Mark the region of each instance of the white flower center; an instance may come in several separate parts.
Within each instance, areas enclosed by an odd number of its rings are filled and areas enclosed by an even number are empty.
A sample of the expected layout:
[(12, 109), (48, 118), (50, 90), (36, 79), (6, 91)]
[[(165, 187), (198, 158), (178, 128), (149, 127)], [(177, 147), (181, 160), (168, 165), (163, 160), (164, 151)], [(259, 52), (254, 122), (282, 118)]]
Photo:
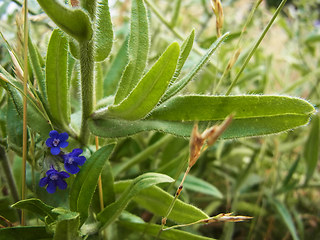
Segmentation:
[(53, 173), (50, 177), (51, 180), (57, 180), (58, 179), (58, 175), (54, 174)]
[(68, 164), (73, 164), (74, 159), (71, 157), (69, 157), (68, 160)]
[(55, 147), (58, 146), (59, 142), (60, 144), (60, 139), (54, 139), (53, 142), (53, 144)]

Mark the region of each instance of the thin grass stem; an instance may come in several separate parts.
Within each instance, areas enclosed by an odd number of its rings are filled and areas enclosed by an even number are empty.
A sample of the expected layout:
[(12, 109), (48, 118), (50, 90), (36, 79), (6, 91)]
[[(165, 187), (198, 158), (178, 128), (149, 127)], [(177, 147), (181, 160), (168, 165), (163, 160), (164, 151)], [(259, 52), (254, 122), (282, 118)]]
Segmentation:
[[(23, 140), (22, 169), (22, 181), (21, 200), (24, 200), (26, 195), (26, 173), (27, 151), (27, 97), (28, 68), (28, 1), (24, 0), (23, 8), (24, 16), (24, 56), (23, 87), (24, 91), (23, 102)], [(25, 219), (25, 212), (26, 211), (22, 210), (21, 215), (21, 225), (23, 226), (26, 224)]]
[(249, 54), (245, 60), (241, 68), (229, 87), (226, 93), (226, 95), (229, 95), (236, 84), (240, 76), (251, 59), (253, 55), (257, 49), (264, 38), (267, 32), (268, 32), (276, 18), (284, 6), (287, 0), (282, 0), (280, 4), (276, 10), (273, 16), (267, 25), (251, 50)]

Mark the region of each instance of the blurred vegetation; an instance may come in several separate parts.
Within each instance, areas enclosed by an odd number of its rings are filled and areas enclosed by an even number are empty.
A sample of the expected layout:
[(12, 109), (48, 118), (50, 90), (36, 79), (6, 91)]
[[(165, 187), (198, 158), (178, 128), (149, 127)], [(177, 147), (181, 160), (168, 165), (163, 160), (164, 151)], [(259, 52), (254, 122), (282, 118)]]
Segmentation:
[[(231, 212), (255, 217), (252, 221), (241, 223), (215, 223), (184, 228), (184, 230), (201, 234), (212, 238), (233, 239), (320, 239), (320, 211), (319, 136), (319, 118), (316, 114), (308, 126), (277, 135), (235, 140), (224, 140), (209, 148), (201, 157), (190, 173), (193, 178), (200, 179), (212, 185), (221, 193), (222, 197), (209, 191), (195, 191), (187, 181), (181, 199), (202, 209), (211, 216), (224, 212)], [(320, 98), (320, 47), (319, 0), (293, 0), (288, 2), (240, 77), (231, 94), (280, 94), (300, 97), (308, 100), (318, 107)], [(280, 0), (262, 2), (255, 12), (240, 41), (238, 42), (244, 25), (254, 4), (251, 0), (222, 0), (224, 16), (223, 32), (230, 32), (230, 36), (215, 54), (210, 63), (184, 91), (188, 93), (215, 94), (220, 95), (225, 94), (232, 81), (239, 71), (247, 55), (274, 12)], [(172, 1), (154, 0), (146, 3), (152, 2), (167, 21), (168, 27), (155, 15), (153, 10), (149, 7), (151, 46), (149, 57), (149, 67), (156, 60), (169, 43), (182, 36), (186, 36), (194, 27), (196, 36), (193, 50), (182, 71), (188, 72), (200, 58), (200, 54), (217, 39), (215, 27), (216, 21), (209, 1), (199, 0)], [(139, 133), (120, 142), (110, 160), (113, 167), (123, 169), (115, 176), (116, 180), (132, 178), (148, 171), (160, 172), (177, 179), (185, 167), (180, 161), (188, 155), (188, 140), (169, 136), (166, 143), (159, 147), (145, 158), (138, 159), (129, 166), (125, 166), (126, 162), (149, 147), (160, 138), (162, 133)], [(3, 0), (0, 4), (0, 29), (3, 34), (15, 51), (22, 56), (22, 48), (21, 9), (17, 1)], [(114, 47), (109, 59), (101, 64), (102, 76), (106, 75), (129, 31), (130, 1), (111, 1), (111, 12), (115, 35)], [(40, 8), (35, 1), (30, 1), (30, 34), (34, 44), (39, 48), (39, 54), (43, 56), (54, 24), (41, 14)], [(17, 215), (8, 205), (12, 202), (1, 171), (0, 183), (1, 190), (0, 213), (12, 222), (17, 221)], [(72, 102), (73, 112), (79, 109), (79, 67), (77, 62), (72, 73)], [(0, 132), (2, 137), (6, 136), (6, 95), (0, 86)], [(9, 72), (14, 74), (11, 60), (5, 42), (0, 40), (0, 63)], [(159, 222), (159, 218), (154, 217), (134, 201), (127, 208), (151, 223)], [(233, 67), (225, 76), (217, 89), (217, 85), (231, 57), (237, 49), (241, 49), (241, 54)], [(9, 152), (9, 158), (13, 163), (16, 180), (19, 184), (19, 157)], [(55, 206), (61, 203), (64, 196), (56, 196), (50, 199), (42, 193), (47, 202)], [(136, 239), (136, 235), (131, 235), (129, 231), (123, 235), (129, 239)], [(116, 89), (105, 84), (105, 93)], [(33, 188), (34, 181), (29, 178), (29, 188)], [(176, 187), (171, 187), (168, 192), (173, 193)]]

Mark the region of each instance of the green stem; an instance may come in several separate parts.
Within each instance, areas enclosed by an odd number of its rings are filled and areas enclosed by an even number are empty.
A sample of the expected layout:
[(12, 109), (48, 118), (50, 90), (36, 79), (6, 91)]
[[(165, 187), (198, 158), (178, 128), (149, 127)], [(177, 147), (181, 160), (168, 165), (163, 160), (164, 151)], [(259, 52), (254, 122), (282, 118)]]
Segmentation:
[(183, 187), (183, 184), (191, 168), (192, 167), (188, 166), (187, 170), (186, 170), (182, 180), (175, 194), (175, 196), (171, 202), (164, 217), (162, 218), (162, 222), (161, 227), (159, 231), (156, 239), (159, 239), (162, 232), (163, 232), (166, 221), (168, 217), (172, 211), (173, 208), (178, 198), (179, 197)]
[(94, 96), (93, 92), (94, 88), (94, 44), (92, 40), (88, 42), (84, 42), (80, 43), (80, 57), (81, 79), (82, 105), (82, 118), (80, 134), (80, 142), (83, 144), (87, 144), (89, 139), (90, 134), (87, 121), (89, 117), (93, 110)]
[(241, 74), (244, 70), (251, 58), (257, 49), (264, 38), (266, 34), (272, 25), (278, 15), (282, 9), (285, 4), (287, 0), (282, 0), (282, 1), (271, 19), (265, 28), (257, 41), (247, 57), (240, 70), (233, 81), (232, 82), (226, 93), (226, 95), (228, 95), (230, 94), (232, 89), (236, 84)]
[(8, 183), (10, 191), (14, 201), (15, 202), (19, 201), (19, 196), (18, 191), (15, 180), (12, 173), (10, 166), (9, 160), (8, 159), (4, 148), (0, 146), (0, 160), (2, 163), (2, 165), (6, 179)]

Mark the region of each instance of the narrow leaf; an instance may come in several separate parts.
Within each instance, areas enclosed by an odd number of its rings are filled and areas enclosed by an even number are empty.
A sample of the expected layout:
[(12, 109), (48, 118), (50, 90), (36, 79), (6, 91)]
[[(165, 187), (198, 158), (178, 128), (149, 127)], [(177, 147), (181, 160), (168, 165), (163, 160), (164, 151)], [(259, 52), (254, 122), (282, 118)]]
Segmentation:
[[(152, 186), (139, 192), (139, 193), (132, 199), (142, 207), (153, 213), (158, 216), (164, 216), (168, 208), (168, 205), (172, 200), (174, 196), (171, 195), (157, 186)], [(208, 218), (209, 216), (201, 210), (194, 206), (186, 203), (178, 199), (175, 204), (173, 209), (168, 218), (173, 221), (183, 224), (194, 222), (199, 220)], [(132, 184), (132, 180), (128, 180), (126, 181), (122, 181), (115, 183), (115, 189), (116, 193), (121, 193), (125, 191)]]
[(156, 184), (167, 182), (173, 182), (174, 180), (170, 177), (162, 174), (154, 173), (146, 173), (136, 178), (130, 185), (123, 193), (118, 200), (107, 207), (97, 216), (98, 219), (101, 223), (103, 227), (106, 227), (115, 220), (116, 220), (121, 213), (126, 207), (133, 197), (139, 193), (140, 191)]
[(57, 214), (51, 211), (55, 208), (54, 207), (47, 205), (40, 200), (40, 199), (33, 198), (31, 199), (22, 200), (12, 205), (12, 207), (14, 207), (20, 209), (24, 209), (29, 211), (32, 213), (37, 215), (40, 219), (44, 221), (44, 219), (48, 216), (49, 219), (48, 223), (55, 221), (58, 215), (59, 214)]
[[(160, 232), (161, 226), (159, 225), (147, 223), (137, 223), (125, 221), (119, 221), (118, 224), (122, 227), (134, 232), (138, 232), (142, 234), (147, 234), (154, 237), (157, 237), (159, 230)], [(205, 237), (186, 232), (179, 230), (174, 229), (167, 231), (163, 231), (158, 239), (169, 240), (182, 240), (180, 239), (187, 240), (212, 240), (212, 238)]]
[(152, 119), (174, 121), (191, 121), (222, 120), (231, 113), (235, 114), (234, 119), (244, 119), (270, 117), (282, 116), (286, 116), (294, 118), (296, 116), (298, 117), (303, 116), (308, 118), (315, 110), (313, 106), (305, 100), (297, 98), (284, 96), (264, 96), (260, 95), (226, 96), (214, 96), (193, 95), (189, 96), (177, 96), (162, 104), (152, 112), (148, 118)]
[(48, 101), (50, 112), (55, 122), (64, 127), (68, 126), (70, 122), (70, 102), (69, 87), (67, 73), (68, 42), (67, 38), (63, 36), (63, 34), (60, 30), (56, 29), (52, 33), (48, 47), (47, 53), (46, 68), (46, 83), (47, 89)]
[(81, 221), (81, 225), (85, 221), (88, 215), (88, 211), (98, 180), (99, 176), (101, 173), (103, 168), (108, 161), (109, 157), (112, 152), (115, 145), (108, 145), (102, 148), (101, 148), (92, 155), (81, 168), (81, 170), (78, 174), (71, 187), (70, 192), (70, 209), (80, 213)]
[(105, 96), (114, 95), (116, 91), (118, 83), (119, 83), (123, 70), (126, 66), (128, 63), (128, 53), (127, 55), (128, 47), (128, 38), (126, 38), (114, 59), (111, 64), (104, 80), (104, 88)]
[(39, 57), (40, 57), (37, 50), (32, 41), (29, 34), (28, 47), (28, 48), (30, 60), (34, 75), (35, 75), (41, 93), (45, 100), (47, 98), (46, 89), (45, 77), (44, 72), (41, 66), (41, 63)]
[(71, 212), (67, 212), (69, 213), (59, 215), (56, 225), (54, 236), (53, 240), (62, 240), (60, 239), (67, 240), (79, 240), (83, 239), (79, 236), (80, 218), (79, 213)]
[(272, 202), (275, 208), (281, 217), (283, 221), (286, 225), (291, 234), (292, 238), (295, 240), (299, 240), (299, 238), (296, 231), (296, 227), (295, 226), (292, 218), (288, 210), (285, 205), (277, 200), (272, 200)]
[(97, 1), (97, 18), (96, 22), (95, 43), (95, 61), (102, 61), (106, 59), (108, 57), (112, 47), (113, 41), (113, 34), (112, 25), (109, 8), (108, 4), (108, 0), (99, 0), (101, 1)]
[(89, 121), (89, 126), (91, 131), (98, 136), (111, 138), (127, 136), (141, 132), (154, 130), (168, 133), (184, 137), (189, 137), (193, 127), (194, 121), (199, 121), (199, 127), (203, 130), (209, 126), (211, 126), (222, 120), (231, 113), (236, 113), (233, 122), (224, 133), (221, 138), (225, 139), (264, 135), (276, 133), (295, 128), (308, 123), (310, 117), (315, 111), (312, 105), (302, 99), (280, 96), (212, 96), (184, 96), (176, 97), (162, 104), (151, 113), (148, 120), (129, 121), (117, 119), (95, 119)]
[(201, 59), (199, 63), (184, 77), (182, 79), (178, 81), (169, 88), (162, 99), (162, 101), (165, 101), (173, 96), (185, 87), (196, 75), (208, 62), (213, 53), (214, 53), (227, 37), (228, 37), (229, 33), (225, 33), (225, 34), (215, 41), (210, 47), (206, 53)]
[[(28, 99), (27, 118), (27, 123), (30, 128), (37, 132), (45, 139), (47, 138), (49, 133), (51, 130), (51, 128), (48, 122), (40, 112), (39, 108), (36, 108), (36, 103), (34, 102), (30, 99)], [(23, 115), (23, 104), (22, 97), (18, 90), (13, 87), (8, 85), (7, 89), (9, 94), (12, 99), (14, 104), (21, 119), (22, 119)]]
[(131, 17), (131, 25), (128, 51), (129, 49), (129, 59), (130, 61), (125, 70), (122, 76), (117, 92), (115, 99), (115, 104), (119, 104), (123, 99), (125, 99), (136, 85), (140, 79), (146, 66), (148, 53), (149, 49), (149, 27), (146, 9), (143, 0), (132, 0)]
[(21, 227), (1, 228), (0, 229), (0, 240), (10, 240), (8, 239), (17, 240), (37, 240), (52, 239), (52, 235), (48, 233), (47, 234), (46, 227), (44, 226), (19, 226)]
[(305, 145), (304, 154), (304, 156), (307, 166), (306, 178), (305, 183), (308, 183), (316, 169), (319, 157), (320, 132), (319, 131), (320, 120), (319, 115), (315, 115), (312, 119), (311, 123), (311, 127), (310, 131), (309, 136)]
[(104, 95), (103, 88), (103, 75), (102, 64), (100, 63), (96, 63), (95, 66), (95, 101), (97, 102), (102, 99)]
[(182, 68), (184, 65), (191, 51), (193, 44), (195, 36), (194, 29), (193, 29), (190, 34), (184, 41), (181, 47), (180, 54), (177, 65), (177, 67), (173, 76), (173, 81), (175, 81), (177, 79), (181, 72)]
[[(214, 186), (211, 184), (201, 179), (191, 175), (188, 175), (184, 183), (184, 189), (185, 189), (209, 195), (219, 199), (222, 199), (223, 197), (222, 193)], [(179, 179), (180, 180), (176, 182), (176, 186), (178, 187), (180, 182), (181, 182), (183, 175), (180, 175)]]
[(16, 109), (13, 101), (12, 98), (8, 97), (7, 110), (7, 117), (6, 121), (7, 133), (8, 143), (16, 145), (18, 147), (22, 147), (23, 124), (21, 119), (19, 117), (18, 113)]
[(88, 16), (85, 12), (80, 9), (73, 9), (69, 8), (62, 4), (57, 0), (37, 0), (40, 5), (50, 18), (65, 32), (76, 39), (80, 42), (85, 41), (89, 41), (91, 38), (93, 33), (91, 24), (90, 20)]
[(102, 115), (110, 116), (114, 116), (126, 119), (133, 120), (139, 119), (145, 117), (154, 107), (158, 102), (165, 91), (175, 70), (179, 53), (179, 47), (178, 43), (172, 43), (167, 49), (159, 59), (148, 72), (141, 80), (138, 84), (133, 90), (128, 97), (119, 104), (108, 107), (107, 111)]

